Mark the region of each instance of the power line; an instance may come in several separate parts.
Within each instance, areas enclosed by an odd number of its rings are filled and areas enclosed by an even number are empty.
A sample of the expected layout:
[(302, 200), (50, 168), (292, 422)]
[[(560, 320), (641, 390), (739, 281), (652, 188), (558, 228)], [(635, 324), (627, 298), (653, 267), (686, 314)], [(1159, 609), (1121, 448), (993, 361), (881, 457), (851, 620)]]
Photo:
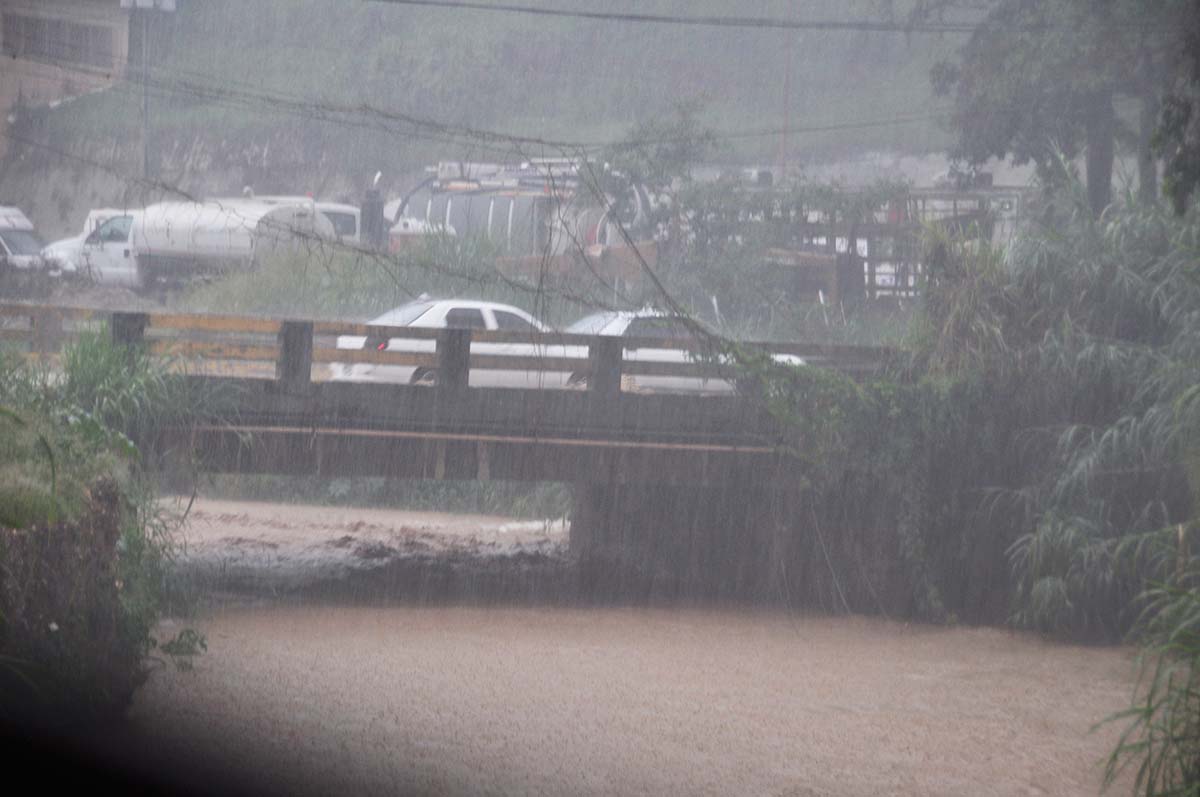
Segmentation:
[(842, 31), (939, 34), (944, 33), (969, 34), (977, 30), (975, 25), (959, 23), (906, 23), (872, 20), (793, 20), (777, 18), (736, 16), (688, 16), (661, 14), (575, 10), (503, 3), (488, 3), (469, 0), (368, 0), (387, 4), (453, 10), (464, 10), (522, 14), (547, 17), (573, 18), (612, 22), (663, 24), (729, 28), (827, 31)]
[[(192, 70), (176, 70), (159, 66), (155, 71), (202, 78), (204, 82), (172, 77), (151, 79), (150, 86), (160, 92), (159, 97), (186, 96), (225, 108), (271, 112), (348, 127), (373, 130), (459, 146), (467, 145), (498, 152), (509, 151), (515, 145), (581, 152), (595, 152), (611, 147), (672, 143), (682, 140), (682, 136), (664, 136), (604, 141), (572, 141), (517, 134), (445, 122), (437, 119), (378, 107), (366, 103), (351, 105), (319, 100), (279, 90), (251, 89), (252, 84)], [(930, 122), (946, 117), (949, 111), (934, 111), (924, 114), (853, 120), (817, 125), (801, 125), (739, 130), (713, 131), (711, 138), (720, 141), (771, 137), (785, 135), (882, 128)], [(68, 59), (46, 59), (49, 65), (71, 66), (86, 72)], [(110, 76), (111, 72), (97, 69), (98, 76)]]
[[(703, 15), (691, 16), (630, 12), (587, 11), (506, 3), (492, 3), (475, 0), (366, 0), (393, 5), (441, 9), (520, 14), (545, 17), (570, 18), (609, 22), (768, 30), (901, 33), (908, 34), (950, 34), (969, 35), (984, 29), (979, 24), (944, 22), (899, 22), (892, 20), (798, 20), (773, 17), (756, 17), (721, 15)], [(1068, 23), (1039, 22), (1012, 26), (1005, 29), (1017, 32), (1030, 32), (1056, 30), (1075, 30), (1078, 26)], [(1154, 25), (1134, 25), (1123, 23), (1112, 27), (1167, 33), (1172, 32), (1172, 28)]]

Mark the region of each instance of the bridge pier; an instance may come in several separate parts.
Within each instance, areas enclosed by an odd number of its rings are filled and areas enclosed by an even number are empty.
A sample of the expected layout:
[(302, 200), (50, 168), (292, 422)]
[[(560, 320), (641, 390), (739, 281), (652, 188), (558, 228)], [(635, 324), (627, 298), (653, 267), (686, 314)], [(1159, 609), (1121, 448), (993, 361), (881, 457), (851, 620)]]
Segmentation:
[(790, 525), (779, 517), (784, 494), (775, 487), (757, 484), (747, 476), (730, 483), (707, 487), (693, 485), (575, 484), (569, 547), (596, 592), (614, 591), (625, 597), (695, 597), (749, 599), (769, 597), (780, 589), (781, 564), (788, 548)]

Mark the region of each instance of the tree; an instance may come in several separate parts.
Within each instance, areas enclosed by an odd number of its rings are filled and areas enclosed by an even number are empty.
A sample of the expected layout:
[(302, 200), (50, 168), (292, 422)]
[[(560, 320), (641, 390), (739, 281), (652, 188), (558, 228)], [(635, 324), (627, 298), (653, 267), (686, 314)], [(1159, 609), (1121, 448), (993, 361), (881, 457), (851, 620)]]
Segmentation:
[[(1111, 185), (1117, 142), (1127, 142), (1137, 151), (1142, 195), (1152, 198), (1157, 192), (1157, 162), (1150, 145), (1162, 94), (1179, 61), (1180, 21), (1192, 3), (1174, 0), (1151, 3), (1130, 0), (994, 0), (955, 60), (938, 63), (931, 72), (936, 93), (953, 98), (951, 125), (958, 135), (955, 156), (972, 163), (1011, 155), (1018, 164), (1032, 160), (1045, 175), (1059, 152), (1070, 158), (1085, 154), (1089, 205), (1097, 215), (1111, 201)], [(1132, 125), (1117, 113), (1115, 102), (1130, 97), (1141, 105), (1137, 120)], [(954, 3), (938, 0), (924, 6), (925, 14), (943, 10)]]
[(1200, 0), (1193, 0), (1182, 31), (1180, 58), (1182, 67), (1177, 73), (1164, 100), (1153, 141), (1154, 151), (1165, 158), (1165, 193), (1170, 198), (1177, 213), (1183, 214), (1200, 181)]

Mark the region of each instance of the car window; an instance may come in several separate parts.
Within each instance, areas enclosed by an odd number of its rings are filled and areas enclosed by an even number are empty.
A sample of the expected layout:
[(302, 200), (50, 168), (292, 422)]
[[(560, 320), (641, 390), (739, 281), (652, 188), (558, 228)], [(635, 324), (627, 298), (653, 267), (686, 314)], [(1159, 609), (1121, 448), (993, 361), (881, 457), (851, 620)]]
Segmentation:
[(36, 235), (26, 230), (4, 230), (0, 235), (6, 248), (11, 255), (36, 255), (40, 253), (43, 245)]
[(113, 218), (102, 224), (94, 235), (101, 242), (124, 242), (128, 240), (132, 217), (128, 216), (122, 216)]
[(504, 331), (537, 332), (537, 328), (528, 321), (517, 314), (508, 311), (494, 310), (493, 314), (495, 318), (498, 329)]
[(669, 339), (687, 339), (692, 337), (687, 328), (678, 319), (654, 317), (634, 318), (626, 329), (626, 336)]
[(487, 329), (481, 310), (477, 308), (453, 308), (447, 312), (445, 321), (448, 328)]
[(614, 313), (607, 312), (590, 315), (580, 319), (570, 325), (566, 330), (568, 333), (588, 335), (591, 334), (597, 334), (608, 325), (611, 320), (616, 317)]
[(330, 221), (338, 237), (352, 237), (357, 234), (357, 228), (356, 219), (353, 214), (345, 212), (321, 211)]

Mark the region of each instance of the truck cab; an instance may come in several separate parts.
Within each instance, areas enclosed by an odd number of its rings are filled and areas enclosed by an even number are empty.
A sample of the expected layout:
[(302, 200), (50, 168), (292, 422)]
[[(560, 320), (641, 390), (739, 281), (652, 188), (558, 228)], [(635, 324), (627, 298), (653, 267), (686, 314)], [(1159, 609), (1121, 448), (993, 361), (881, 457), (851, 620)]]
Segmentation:
[(84, 239), (81, 251), (82, 266), (95, 282), (133, 287), (140, 287), (136, 253), (132, 244), (135, 214), (131, 212), (111, 217), (102, 223)]
[(82, 230), (79, 234), (50, 243), (41, 252), (48, 268), (59, 270), (65, 274), (84, 273), (86, 270), (83, 255), (84, 246), (88, 236), (106, 221), (117, 216), (125, 215), (128, 211), (114, 208), (102, 208), (89, 211)]

